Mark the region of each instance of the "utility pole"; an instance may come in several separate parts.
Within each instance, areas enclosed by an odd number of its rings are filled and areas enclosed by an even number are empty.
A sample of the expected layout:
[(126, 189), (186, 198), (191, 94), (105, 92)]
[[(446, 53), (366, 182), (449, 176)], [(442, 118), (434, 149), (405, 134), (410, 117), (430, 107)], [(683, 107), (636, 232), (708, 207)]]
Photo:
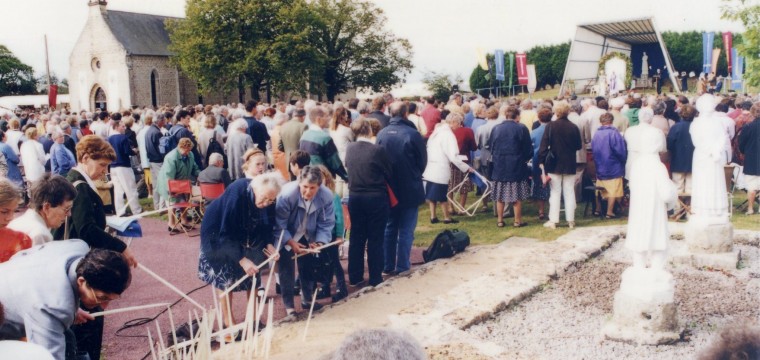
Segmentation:
[(48, 48), (47, 37), (46, 33), (44, 36), (45, 50), (46, 67), (47, 75), (47, 82), (48, 94), (50, 94), (51, 78), (49, 63)]

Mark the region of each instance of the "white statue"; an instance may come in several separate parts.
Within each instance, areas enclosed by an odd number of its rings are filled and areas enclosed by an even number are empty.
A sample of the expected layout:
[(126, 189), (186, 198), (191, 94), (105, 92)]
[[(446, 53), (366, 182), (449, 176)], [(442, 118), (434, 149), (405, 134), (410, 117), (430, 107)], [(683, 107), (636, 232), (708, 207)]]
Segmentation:
[(646, 53), (647, 52), (644, 52), (642, 58), (642, 63), (641, 78), (647, 78), (648, 76), (648, 72), (649, 66), (648, 61), (648, 57)]
[(610, 94), (615, 94), (618, 92), (616, 75), (614, 71), (609, 74), (607, 81), (608, 81), (608, 86)]
[(598, 96), (606, 96), (607, 94), (607, 82), (604, 70), (602, 70), (599, 75), (598, 82), (597, 80), (598, 90)]
[(612, 317), (604, 327), (603, 334), (609, 339), (642, 344), (656, 345), (672, 343), (680, 339), (675, 302), (675, 289), (673, 276), (665, 269), (669, 237), (667, 210), (675, 205), (676, 197), (676, 189), (659, 157), (659, 153), (665, 142), (664, 133), (650, 125), (654, 115), (651, 109), (645, 109), (639, 111), (639, 125), (631, 128), (625, 133), (629, 148), (636, 148), (638, 154), (633, 158), (629, 157), (629, 162), (633, 162), (630, 173), (630, 209), (625, 244), (625, 248), (631, 251), (633, 256), (633, 266), (623, 271), (620, 289), (615, 293)]
[(629, 150), (629, 156), (630, 170), (628, 174), (631, 198), (625, 247), (633, 253), (634, 267), (645, 268), (648, 259), (652, 268), (659, 270), (664, 269), (669, 238), (667, 210), (674, 207), (677, 197), (675, 185), (670, 179), (666, 168), (660, 159), (659, 153), (665, 149), (665, 138), (663, 132), (650, 125), (654, 115), (651, 109), (640, 109), (639, 116), (640, 124), (629, 129), (626, 133), (626, 140)]
[(693, 157), (691, 210), (693, 214), (698, 216), (705, 220), (711, 219), (720, 221), (727, 220), (729, 215), (725, 174), (724, 167), (729, 161), (726, 149), (730, 147), (728, 137), (719, 119), (714, 115), (716, 102), (714, 95), (704, 94), (697, 100), (696, 105), (700, 115), (694, 120), (690, 128), (691, 138), (695, 148)]

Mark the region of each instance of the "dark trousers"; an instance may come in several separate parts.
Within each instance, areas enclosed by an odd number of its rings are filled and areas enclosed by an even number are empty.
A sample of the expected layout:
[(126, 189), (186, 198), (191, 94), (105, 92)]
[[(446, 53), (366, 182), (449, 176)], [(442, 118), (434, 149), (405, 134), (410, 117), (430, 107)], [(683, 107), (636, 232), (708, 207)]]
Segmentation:
[(354, 284), (363, 280), (364, 272), (364, 253), (366, 247), (367, 259), (367, 265), (369, 272), (369, 284), (373, 286), (382, 282), (382, 272), (384, 261), (384, 254), (383, 249), (385, 228), (389, 213), (388, 196), (384, 194), (372, 195), (352, 194), (349, 197), (348, 207), (351, 220), (351, 225), (348, 262), (349, 281)]
[[(325, 253), (330, 257), (333, 268), (333, 273), (331, 277), (330, 276), (330, 281), (323, 285), (329, 290), (330, 283), (332, 280), (333, 275), (336, 280), (336, 289), (345, 289), (345, 273), (340, 262), (339, 245), (334, 245), (324, 250)], [(335, 236), (332, 241), (335, 242)]]
[[(72, 325), (71, 329), (74, 333), (76, 340), (76, 346), (77, 352), (87, 352), (92, 360), (101, 359), (102, 337), (104, 325), (104, 317), (100, 316), (95, 318), (95, 319), (79, 325)], [(89, 312), (99, 312), (103, 310), (99, 306), (93, 309), (81, 308)]]
[[(295, 290), (294, 292), (295, 275), (294, 252), (291, 250), (286, 250), (284, 246), (280, 252), (280, 259), (278, 262), (278, 269), (280, 277), (280, 283), (282, 294), (282, 299), (286, 309), (295, 309), (294, 302)], [(311, 302), (315, 284), (312, 280), (304, 278), (305, 271), (302, 271), (306, 260), (304, 255), (296, 260), (299, 271), (299, 278), (301, 286), (301, 290), (302, 304), (306, 304)], [(298, 242), (306, 246), (309, 244), (303, 238)]]

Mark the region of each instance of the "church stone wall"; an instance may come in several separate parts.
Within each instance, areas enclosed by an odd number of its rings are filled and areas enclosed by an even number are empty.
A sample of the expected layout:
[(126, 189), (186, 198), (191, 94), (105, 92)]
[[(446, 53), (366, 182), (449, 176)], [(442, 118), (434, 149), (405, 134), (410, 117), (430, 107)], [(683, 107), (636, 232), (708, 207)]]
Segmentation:
[(178, 104), (178, 73), (176, 68), (169, 63), (169, 58), (161, 56), (132, 56), (131, 59), (132, 66), (130, 72), (131, 93), (134, 100), (132, 105), (141, 107), (148, 106), (152, 106), (151, 89), (151, 74), (155, 71), (157, 75), (156, 80), (156, 94), (157, 106), (168, 104), (173, 105)]

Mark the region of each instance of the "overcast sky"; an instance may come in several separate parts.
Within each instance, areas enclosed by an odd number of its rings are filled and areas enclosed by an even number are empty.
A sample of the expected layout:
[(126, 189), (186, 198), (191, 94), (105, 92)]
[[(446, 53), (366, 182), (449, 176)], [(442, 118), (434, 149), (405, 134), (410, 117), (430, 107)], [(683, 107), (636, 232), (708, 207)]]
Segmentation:
[[(522, 0), (487, 0), (465, 1), (443, 0), (373, 0), (384, 11), (388, 20), (387, 26), (399, 36), (409, 39), (413, 47), (415, 68), (408, 80), (410, 89), (419, 87), (419, 81), (427, 70), (461, 75), (466, 82), (476, 63), (476, 49), (480, 47), (488, 52), (498, 49), (524, 51), (535, 45), (552, 44), (571, 40), (578, 24), (613, 21), (654, 16), (659, 31), (742, 31), (741, 24), (720, 20), (721, 0)], [(85, 23), (88, 11), (87, 0), (0, 0), (3, 15), (0, 24), (0, 43), (5, 45), (24, 62), (32, 66), (39, 75), (45, 73), (44, 34), (48, 36), (51, 71), (63, 78), (68, 78), (69, 58), (72, 49)], [(185, 0), (108, 0), (108, 9), (183, 17)]]

